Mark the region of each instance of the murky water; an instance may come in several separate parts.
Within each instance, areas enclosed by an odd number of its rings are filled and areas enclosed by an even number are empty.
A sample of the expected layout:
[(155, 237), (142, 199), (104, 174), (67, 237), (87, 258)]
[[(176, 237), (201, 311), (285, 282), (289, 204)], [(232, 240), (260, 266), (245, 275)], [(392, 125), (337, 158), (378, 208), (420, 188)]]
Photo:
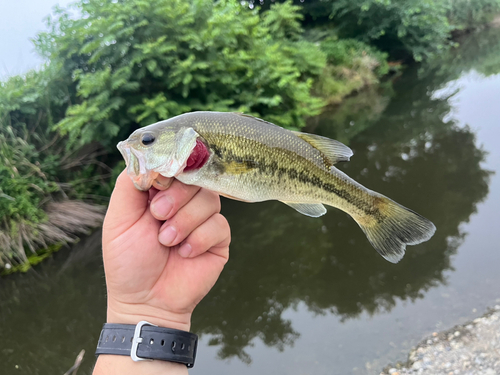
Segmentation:
[[(195, 311), (192, 329), (202, 336), (194, 374), (374, 374), (389, 362), (405, 359), (408, 350), (426, 335), (478, 316), (485, 308), (499, 302), (500, 294), (500, 178), (494, 173), (500, 166), (500, 31), (495, 29), (468, 36), (461, 48), (431, 66), (410, 68), (396, 80), (393, 88), (368, 91), (350, 99), (339, 109), (311, 122), (308, 130), (346, 142), (355, 152), (352, 161), (341, 166), (344, 171), (368, 187), (382, 193), (428, 217), (439, 229), (431, 241), (409, 249), (403, 261), (396, 265), (388, 263), (373, 250), (356, 224), (346, 214), (332, 209), (320, 219), (308, 218), (279, 203), (247, 204), (225, 200), (222, 208), (232, 227), (231, 258), (216, 286)], [(94, 361), (93, 353), (105, 315), (105, 289), (98, 232), (69, 251), (63, 251), (28, 274), (0, 279), (0, 374), (61, 374), (70, 368), (79, 350), (85, 349), (87, 354), (79, 374), (89, 374)]]

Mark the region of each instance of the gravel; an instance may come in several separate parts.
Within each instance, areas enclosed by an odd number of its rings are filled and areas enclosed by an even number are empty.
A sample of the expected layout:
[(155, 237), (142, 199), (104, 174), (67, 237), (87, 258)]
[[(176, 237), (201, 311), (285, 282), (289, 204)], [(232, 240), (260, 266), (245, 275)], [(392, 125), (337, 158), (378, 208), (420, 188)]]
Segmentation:
[(431, 337), (425, 339), (415, 348), (411, 351), (407, 362), (388, 366), (379, 375), (404, 375), (411, 374), (446, 375), (500, 375), (500, 304), (490, 311), (483, 316), (472, 321), (443, 332), (434, 332)]

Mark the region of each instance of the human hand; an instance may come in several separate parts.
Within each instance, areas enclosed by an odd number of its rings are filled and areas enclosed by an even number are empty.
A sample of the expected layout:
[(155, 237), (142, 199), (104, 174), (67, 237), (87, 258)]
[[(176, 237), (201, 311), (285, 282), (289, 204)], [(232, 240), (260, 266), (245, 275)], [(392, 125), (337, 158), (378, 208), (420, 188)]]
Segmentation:
[[(103, 255), (108, 295), (107, 322), (112, 323), (135, 324), (144, 319), (159, 326), (189, 331), (191, 315), (195, 307), (214, 285), (229, 257), (230, 229), (226, 220), (220, 213), (220, 200), (217, 194), (199, 187), (184, 185), (175, 179), (167, 190), (159, 191), (153, 188), (148, 192), (137, 191), (124, 170), (117, 180), (103, 226)], [(162, 183), (169, 186), (166, 178)]]

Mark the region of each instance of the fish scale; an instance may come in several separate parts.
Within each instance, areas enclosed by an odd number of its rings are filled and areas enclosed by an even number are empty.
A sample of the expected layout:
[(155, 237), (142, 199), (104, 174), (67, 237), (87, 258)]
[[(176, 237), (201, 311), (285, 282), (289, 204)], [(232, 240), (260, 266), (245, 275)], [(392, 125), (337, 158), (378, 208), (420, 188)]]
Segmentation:
[[(366, 207), (373, 207), (365, 200), (374, 201), (367, 196), (363, 200), (355, 199), (356, 191), (361, 194), (361, 190), (366, 190), (332, 166), (326, 164), (324, 158), (318, 157), (312, 152), (308, 153), (316, 158), (316, 164), (296, 153), (280, 147), (271, 148), (266, 144), (252, 139), (223, 134), (214, 126), (213, 130), (209, 126), (196, 126), (195, 130), (206, 140), (210, 149), (214, 150), (216, 158), (205, 168), (186, 177), (181, 176), (181, 181), (201, 186), (215, 191), (219, 190), (244, 201), (253, 202), (269, 200), (277, 200), (306, 203), (314, 203), (321, 202), (345, 210), (353, 212), (366, 211)], [(307, 154), (307, 149), (303, 144), (307, 143), (297, 138), (294, 143), (303, 147), (303, 154)], [(236, 162), (241, 168), (232, 167)], [(346, 189), (350, 189), (354, 193), (348, 193)], [(248, 167), (248, 161), (253, 165)]]

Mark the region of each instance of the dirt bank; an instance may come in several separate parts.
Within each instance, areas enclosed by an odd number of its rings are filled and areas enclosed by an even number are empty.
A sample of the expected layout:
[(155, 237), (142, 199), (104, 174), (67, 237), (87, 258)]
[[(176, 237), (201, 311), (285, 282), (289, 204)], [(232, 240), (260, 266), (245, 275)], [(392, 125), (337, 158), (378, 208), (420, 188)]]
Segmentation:
[(494, 308), (481, 317), (462, 325), (456, 326), (447, 331), (432, 334), (432, 336), (422, 341), (416, 348), (410, 351), (408, 362), (387, 366), (379, 375), (396, 375), (419, 374), (446, 375), (500, 375), (500, 304)]

